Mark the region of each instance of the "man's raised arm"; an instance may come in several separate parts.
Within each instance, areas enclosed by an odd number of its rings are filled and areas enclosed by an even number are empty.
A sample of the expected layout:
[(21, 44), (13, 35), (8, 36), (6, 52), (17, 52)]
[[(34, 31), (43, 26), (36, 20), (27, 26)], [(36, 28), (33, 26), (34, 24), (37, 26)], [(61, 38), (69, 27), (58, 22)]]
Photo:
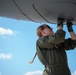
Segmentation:
[(73, 24), (69, 19), (66, 24), (67, 24), (67, 27), (68, 31), (70, 34), (72, 40), (76, 40), (76, 36), (74, 32), (72, 26)]

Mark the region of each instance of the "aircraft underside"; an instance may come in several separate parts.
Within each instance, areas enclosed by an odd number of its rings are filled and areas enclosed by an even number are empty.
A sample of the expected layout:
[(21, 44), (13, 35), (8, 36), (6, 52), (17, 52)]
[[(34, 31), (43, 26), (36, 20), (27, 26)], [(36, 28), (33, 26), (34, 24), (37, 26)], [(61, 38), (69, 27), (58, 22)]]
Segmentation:
[(57, 23), (56, 21), (58, 17), (62, 17), (63, 18), (72, 20), (75, 25), (76, 23), (76, 0), (0, 0), (0, 16), (5, 17), (17, 19), (31, 21), (41, 23)]

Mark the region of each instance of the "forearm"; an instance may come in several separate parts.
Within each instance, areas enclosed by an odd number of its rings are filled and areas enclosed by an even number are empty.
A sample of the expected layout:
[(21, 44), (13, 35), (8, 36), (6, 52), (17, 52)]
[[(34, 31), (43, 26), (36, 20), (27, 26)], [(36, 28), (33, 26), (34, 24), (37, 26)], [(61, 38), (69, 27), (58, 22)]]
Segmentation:
[(71, 50), (75, 48), (76, 46), (76, 40), (73, 40), (70, 38), (66, 39), (65, 40), (62, 44), (63, 44), (65, 50)]
[(76, 36), (74, 32), (69, 32), (72, 40), (76, 40)]
[(63, 30), (57, 30), (53, 37), (54, 39), (52, 42), (52, 43), (57, 44), (58, 44), (64, 41), (65, 39), (66, 32)]

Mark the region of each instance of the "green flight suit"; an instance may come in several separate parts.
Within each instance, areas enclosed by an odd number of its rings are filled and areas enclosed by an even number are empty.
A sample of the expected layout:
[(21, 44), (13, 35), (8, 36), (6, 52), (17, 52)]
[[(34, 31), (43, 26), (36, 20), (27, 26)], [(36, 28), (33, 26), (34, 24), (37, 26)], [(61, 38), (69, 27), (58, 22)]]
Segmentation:
[(76, 47), (76, 40), (71, 40), (70, 38), (66, 39), (65, 38), (65, 31), (61, 30), (57, 30), (55, 34), (52, 36), (44, 36), (39, 38), (36, 43), (36, 46), (38, 57), (41, 62), (45, 67), (45, 69), (43, 73), (43, 75), (71, 75), (68, 65), (66, 51), (64, 50), (68, 50), (73, 49)]

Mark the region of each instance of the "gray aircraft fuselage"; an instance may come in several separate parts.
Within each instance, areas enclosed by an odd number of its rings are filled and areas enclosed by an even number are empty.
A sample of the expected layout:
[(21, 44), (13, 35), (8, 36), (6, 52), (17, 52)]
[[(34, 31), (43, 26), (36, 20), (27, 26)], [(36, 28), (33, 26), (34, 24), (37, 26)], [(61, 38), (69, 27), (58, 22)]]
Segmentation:
[(75, 25), (76, 23), (76, 0), (0, 0), (0, 15), (1, 17), (5, 17), (17, 19), (31, 21), (41, 23), (50, 23), (54, 24), (52, 23), (57, 23), (56, 21), (58, 17), (62, 17), (63, 18), (72, 20)]

